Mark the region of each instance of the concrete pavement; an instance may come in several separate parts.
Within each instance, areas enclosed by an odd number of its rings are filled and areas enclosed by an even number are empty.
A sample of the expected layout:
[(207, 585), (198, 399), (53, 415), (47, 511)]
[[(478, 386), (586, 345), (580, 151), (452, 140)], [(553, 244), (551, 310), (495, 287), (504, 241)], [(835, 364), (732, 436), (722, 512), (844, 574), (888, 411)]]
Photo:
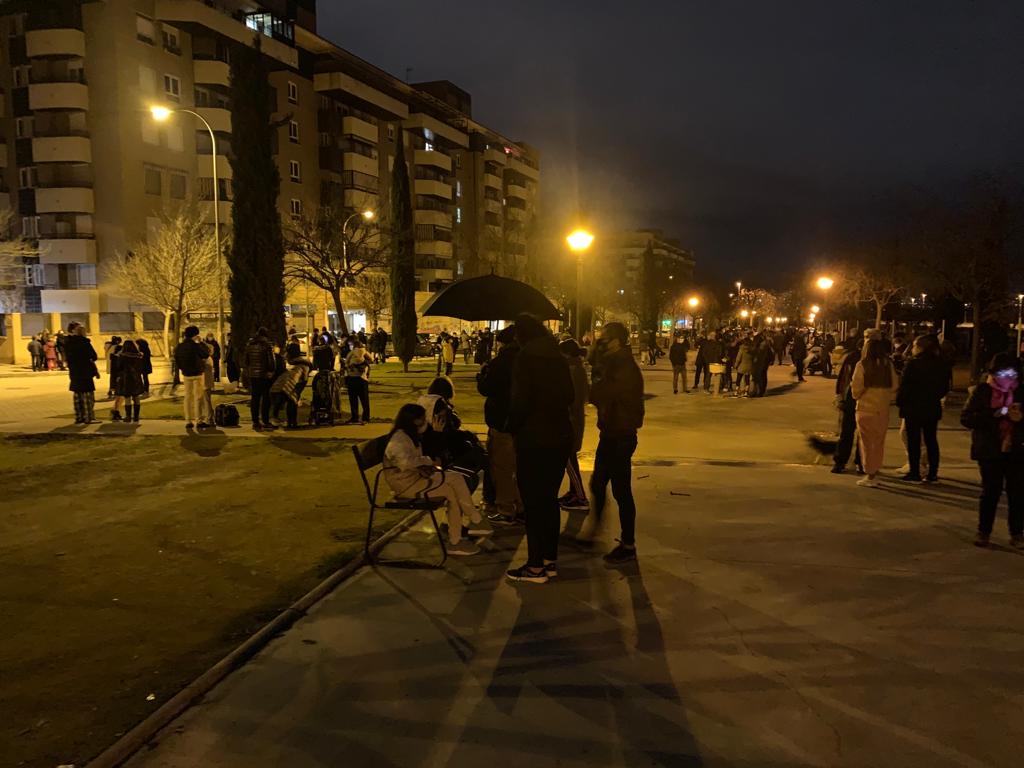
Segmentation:
[[(981, 551), (971, 546), (976, 491), (963, 433), (951, 426), (940, 435), (948, 459), (939, 487), (906, 486), (888, 479), (880, 490), (862, 489), (814, 464), (804, 432), (831, 426), (829, 383), (818, 380), (763, 400), (733, 402), (671, 394), (666, 370), (648, 372), (648, 423), (642, 433), (633, 482), (639, 507), (639, 565), (609, 570), (598, 557), (617, 532), (610, 523), (596, 552), (564, 544), (558, 579), (546, 585), (509, 585), (501, 573), (526, 555), (521, 530), (501, 530), (483, 555), (450, 561), (447, 570), (365, 569), (162, 733), (129, 765), (148, 768), (263, 766), (455, 767), (484, 765), (581, 766), (1017, 766), (1024, 729), (1024, 615), (1017, 609), (1024, 594), (1024, 558), (1008, 550)], [(390, 547), (398, 557), (431, 546), (423, 527)], [(902, 461), (895, 431), (890, 433), (889, 472)]]

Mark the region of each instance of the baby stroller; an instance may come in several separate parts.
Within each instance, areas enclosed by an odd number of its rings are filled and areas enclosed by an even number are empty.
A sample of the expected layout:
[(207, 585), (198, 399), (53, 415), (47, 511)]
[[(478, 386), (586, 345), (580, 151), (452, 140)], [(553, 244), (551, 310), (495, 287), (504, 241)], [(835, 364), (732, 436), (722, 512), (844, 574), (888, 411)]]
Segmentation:
[(337, 372), (323, 368), (315, 374), (312, 385), (312, 400), (310, 412), (310, 423), (318, 426), (327, 425), (334, 426), (336, 422), (341, 416), (341, 377)]

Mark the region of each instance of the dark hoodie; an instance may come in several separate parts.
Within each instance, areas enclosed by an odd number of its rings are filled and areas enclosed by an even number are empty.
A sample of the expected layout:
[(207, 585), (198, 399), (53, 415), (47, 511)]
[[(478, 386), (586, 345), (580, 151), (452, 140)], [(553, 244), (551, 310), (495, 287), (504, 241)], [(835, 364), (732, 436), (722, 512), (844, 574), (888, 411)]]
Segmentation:
[(513, 372), (519, 349), (517, 344), (504, 344), (493, 359), (483, 365), (477, 376), (477, 391), (486, 398), (484, 409), (486, 425), (501, 432), (507, 432)]
[(518, 443), (551, 446), (570, 445), (574, 437), (570, 417), (570, 407), (573, 403), (575, 391), (568, 365), (555, 340), (549, 333), (526, 343), (516, 357), (513, 373), (508, 423), (509, 431), (514, 434)]
[(606, 354), (601, 361), (601, 377), (595, 376), (590, 392), (590, 401), (598, 408), (598, 426), (603, 436), (628, 436), (636, 433), (643, 423), (645, 413), (643, 376), (629, 347), (625, 346), (613, 353)]

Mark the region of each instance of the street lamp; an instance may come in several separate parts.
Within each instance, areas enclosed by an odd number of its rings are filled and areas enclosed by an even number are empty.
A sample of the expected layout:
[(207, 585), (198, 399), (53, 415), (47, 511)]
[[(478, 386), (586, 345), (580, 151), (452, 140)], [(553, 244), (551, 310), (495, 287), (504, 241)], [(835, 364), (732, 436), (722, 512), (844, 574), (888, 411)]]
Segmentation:
[(687, 302), (688, 306), (692, 309), (696, 309), (700, 304), (700, 299), (697, 297), (690, 297)]
[(217, 252), (217, 281), (218, 285), (217, 296), (218, 303), (217, 326), (218, 344), (225, 345), (224, 324), (222, 250), (221, 245), (219, 211), (219, 184), (217, 162), (217, 146), (215, 134), (209, 122), (199, 113), (186, 108), (170, 108), (165, 106), (155, 105), (150, 108), (152, 118), (157, 122), (165, 122), (170, 119), (173, 113), (183, 113), (191, 115), (200, 121), (205, 127), (210, 135), (211, 143), (215, 243)]
[[(341, 230), (342, 236), (342, 240), (343, 258), (345, 273), (349, 274), (350, 266), (348, 251), (348, 237), (347, 232), (349, 224), (355, 219), (362, 217), (367, 224), (375, 219), (376, 213), (371, 209), (364, 209), (366, 210), (356, 212), (347, 217), (343, 223)], [(307, 320), (307, 334), (309, 330)], [(344, 319), (339, 318), (339, 323)]]
[(813, 305), (811, 308), (811, 313), (815, 315), (817, 315), (820, 311), (820, 307), (817, 305)]
[(582, 228), (577, 228), (566, 237), (569, 247), (577, 256), (576, 293), (575, 322), (578, 339), (582, 340), (581, 306), (582, 266), (582, 256), (591, 246), (595, 238), (593, 234)]
[(818, 288), (824, 291), (827, 291), (832, 288), (834, 284), (834, 280), (827, 276), (822, 276), (817, 279), (816, 284)]

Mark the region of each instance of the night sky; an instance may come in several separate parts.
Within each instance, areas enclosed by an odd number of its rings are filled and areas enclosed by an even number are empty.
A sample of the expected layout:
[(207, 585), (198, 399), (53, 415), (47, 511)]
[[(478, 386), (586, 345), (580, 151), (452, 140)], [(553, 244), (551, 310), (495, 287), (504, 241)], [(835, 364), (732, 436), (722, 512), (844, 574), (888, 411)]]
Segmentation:
[(994, 172), (1019, 178), (1024, 164), (1024, 2), (776, 0), (633, 1), (529, 0), (524, 2), (320, 1), (320, 33), (401, 78), (412, 67), (411, 82), (448, 78), (473, 94), (476, 119), (541, 149), (544, 222), (555, 232), (582, 216), (596, 228), (660, 226), (695, 251), (701, 280), (739, 279), (768, 286), (874, 226), (887, 202), (912, 190), (943, 194), (977, 172)]

